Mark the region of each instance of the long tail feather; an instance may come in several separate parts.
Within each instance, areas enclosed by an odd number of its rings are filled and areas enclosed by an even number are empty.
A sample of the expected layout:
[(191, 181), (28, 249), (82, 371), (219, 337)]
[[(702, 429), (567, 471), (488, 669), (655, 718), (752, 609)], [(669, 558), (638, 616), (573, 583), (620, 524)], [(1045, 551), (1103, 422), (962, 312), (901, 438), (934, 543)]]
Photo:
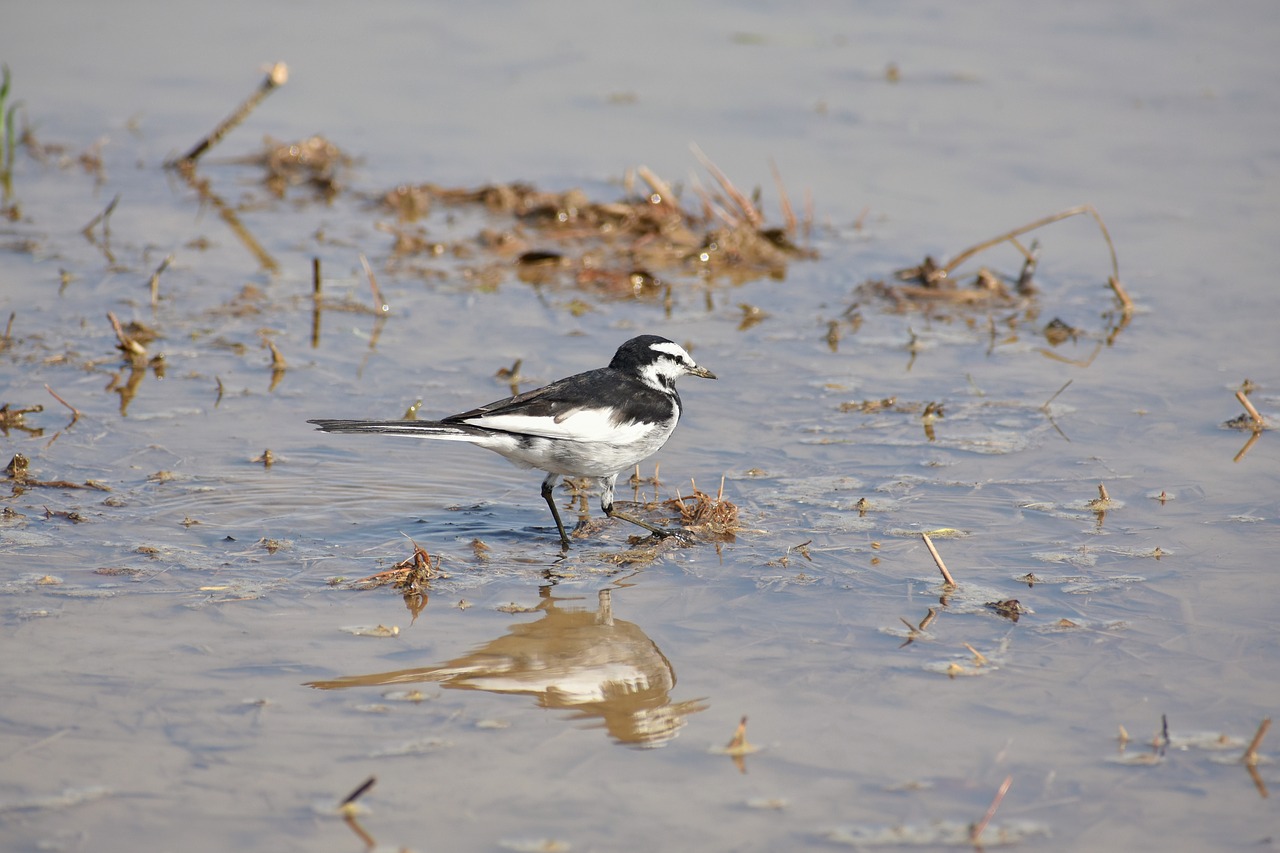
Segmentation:
[(468, 425), (427, 421), (405, 420), (364, 420), (314, 419), (307, 422), (317, 426), (320, 430), (331, 433), (356, 433), (398, 435), (433, 439), (473, 441), (485, 438), (489, 433), (485, 430)]

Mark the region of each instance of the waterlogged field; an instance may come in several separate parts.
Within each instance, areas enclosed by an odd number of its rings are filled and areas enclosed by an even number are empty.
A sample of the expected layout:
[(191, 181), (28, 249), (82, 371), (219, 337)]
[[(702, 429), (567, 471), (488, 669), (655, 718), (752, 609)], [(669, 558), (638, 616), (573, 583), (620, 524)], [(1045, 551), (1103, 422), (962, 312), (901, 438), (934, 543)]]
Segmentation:
[[(0, 263), (0, 631), (7, 688), (0, 692), (0, 839), (6, 849), (831, 850), (846, 848), (1217, 849), (1270, 844), (1280, 830), (1270, 796), (1280, 783), (1266, 724), (1280, 701), (1272, 620), (1280, 498), (1280, 382), (1269, 242), (1277, 227), (1275, 28), (1261, 3), (1214, 11), (1187, 4), (1008, 11), (991, 5), (808, 11), (655, 5), (636, 20), (561, 6), (456, 9), (236, 6), (158, 22), (144, 10), (29, 6), (14, 14), (8, 69)], [(671, 442), (618, 487), (626, 510), (687, 535), (659, 541), (601, 515), (590, 483), (557, 489), (562, 515), (584, 523), (563, 552), (533, 473), (466, 445), (316, 433), (308, 418), (443, 416), (606, 363), (620, 342), (646, 332), (680, 341), (719, 381), (681, 383), (685, 415)], [(244, 120), (207, 136), (248, 97)]]

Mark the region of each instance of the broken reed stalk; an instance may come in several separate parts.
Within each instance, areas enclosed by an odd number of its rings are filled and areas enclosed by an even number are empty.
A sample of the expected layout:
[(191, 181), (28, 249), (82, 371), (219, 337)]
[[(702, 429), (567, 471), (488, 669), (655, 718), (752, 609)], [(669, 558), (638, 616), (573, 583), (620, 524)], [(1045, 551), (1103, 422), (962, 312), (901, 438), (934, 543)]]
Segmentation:
[(7, 322), (3, 338), (0, 338), (0, 349), (6, 349), (12, 343), (12, 331), (16, 316), (16, 311), (11, 311), (10, 315)]
[(161, 263), (153, 273), (150, 279), (150, 294), (151, 306), (154, 310), (158, 305), (159, 288), (159, 279), (161, 274), (166, 270), (175, 257), (170, 253)]
[(313, 299), (311, 344), (314, 349), (319, 347), (320, 342), (322, 310), (323, 306), (322, 293), (321, 262), (319, 256), (314, 256), (312, 262), (312, 269)]
[(375, 786), (376, 782), (376, 776), (371, 776), (354, 790), (345, 798), (341, 801), (341, 806), (349, 806)]
[(1047, 412), (1051, 403), (1073, 383), (1074, 379), (1070, 379), (1062, 386), (1042, 405), (1041, 410)]
[(264, 98), (277, 88), (285, 84), (288, 78), (288, 69), (284, 62), (276, 62), (268, 71), (267, 75), (254, 92), (185, 155), (177, 160), (168, 162), (166, 166), (192, 166), (199, 157), (216, 144), (229, 132), (245, 120)]
[(1114, 275), (1108, 278), (1108, 284), (1111, 288), (1121, 303), (1122, 313), (1123, 317), (1127, 318), (1131, 316), (1134, 310), (1134, 304), (1127, 292), (1120, 282), (1117, 276)]
[(1236, 398), (1244, 408), (1255, 424), (1255, 429), (1262, 429), (1266, 422), (1249, 400), (1247, 395), (1242, 389), (1235, 394)]
[(1262, 720), (1258, 729), (1253, 739), (1243, 755), (1242, 758), (1243, 763), (1250, 767), (1256, 766), (1258, 762), (1258, 750), (1270, 727), (1272, 718), (1268, 717)]
[(951, 587), (956, 587), (957, 585), (936, 548), (927, 533), (922, 533), (921, 536), (943, 577), (946, 584)]
[[(1087, 214), (1092, 217), (1097, 224), (1108, 248), (1111, 259), (1113, 287), (1119, 296), (1123, 291), (1119, 287), (1119, 275), (1117, 255), (1110, 235), (1099, 213), (1091, 204), (1084, 204), (1041, 218), (997, 236), (981, 242), (963, 251), (950, 260), (941, 270), (947, 276), (968, 259), (990, 247), (1008, 241), (1016, 243), (1015, 238), (1023, 234), (1076, 215)], [(1019, 246), (1025, 257), (1027, 252)], [(1121, 297), (1123, 303), (1128, 298)], [(1133, 304), (1129, 301), (1130, 311)]]
[(981, 820), (971, 827), (970, 836), (971, 843), (977, 844), (982, 833), (986, 828), (1011, 786), (1012, 776), (1008, 775), (1000, 787), (991, 804)]
[(101, 222), (103, 225), (103, 230), (104, 236), (109, 233), (109, 219), (121, 198), (121, 194), (117, 193), (104, 209), (92, 219), (81, 229), (81, 233), (92, 242), (92, 229)]
[(383, 315), (388, 313), (390, 309), (382, 294), (378, 285), (373, 271), (365, 255), (360, 253), (359, 258), (368, 279), (375, 302), (375, 313), (379, 315)]
[(46, 390), (56, 400), (72, 412), (72, 421), (66, 426), (68, 428), (77, 422), (81, 414), (75, 407), (70, 404), (60, 396), (46, 383), (44, 386)]

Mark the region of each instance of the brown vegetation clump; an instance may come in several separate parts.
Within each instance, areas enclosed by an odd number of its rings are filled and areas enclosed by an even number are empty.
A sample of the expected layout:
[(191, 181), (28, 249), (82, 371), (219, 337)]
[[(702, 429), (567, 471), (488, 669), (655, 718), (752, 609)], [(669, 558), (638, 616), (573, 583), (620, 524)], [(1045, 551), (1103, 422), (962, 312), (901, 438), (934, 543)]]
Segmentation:
[(681, 496), (665, 501), (664, 506), (670, 510), (678, 511), (682, 527), (712, 538), (732, 538), (741, 528), (739, 521), (739, 510), (736, 504), (723, 497), (723, 481), (717, 496), (712, 496), (694, 487), (692, 496), (686, 498)]
[[(643, 186), (637, 191), (634, 177), (626, 181), (630, 192), (621, 200), (596, 202), (578, 188), (558, 192), (541, 190), (527, 183), (491, 184), (475, 188), (448, 188), (429, 183), (396, 187), (380, 196), (380, 206), (397, 217), (398, 223), (388, 228), (394, 236), (393, 253), (400, 261), (412, 256), (469, 256), (476, 250), (515, 263), (519, 278), (536, 283), (559, 279), (615, 297), (633, 298), (662, 293), (664, 276), (729, 277), (738, 282), (763, 276), (782, 277), (791, 260), (814, 257), (813, 251), (796, 245), (798, 225), (786, 202), (787, 224), (779, 227), (766, 227), (757, 203), (739, 193), (718, 170), (713, 171), (721, 191), (697, 190), (701, 202), (694, 210), (685, 205), (665, 181), (643, 167), (635, 171)], [(489, 221), (472, 240), (448, 245), (428, 236), (425, 227), (414, 225), (437, 208), (455, 208), (465, 206), (481, 207)]]

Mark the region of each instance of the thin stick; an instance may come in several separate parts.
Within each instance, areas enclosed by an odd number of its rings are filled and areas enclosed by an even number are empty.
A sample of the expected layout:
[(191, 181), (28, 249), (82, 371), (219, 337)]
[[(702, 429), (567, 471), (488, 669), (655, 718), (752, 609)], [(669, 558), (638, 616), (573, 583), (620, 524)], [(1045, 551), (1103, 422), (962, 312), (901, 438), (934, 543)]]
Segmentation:
[(312, 326), (311, 344), (313, 348), (318, 348), (320, 343), (323, 302), (322, 297), (321, 262), (319, 257), (315, 256), (312, 263), (313, 285), (313, 303)]
[(97, 215), (87, 224), (82, 229), (81, 233), (92, 242), (92, 229), (101, 222), (103, 226), (104, 237), (109, 232), (108, 221), (110, 217), (121, 198), (121, 194), (117, 193), (114, 198), (110, 201), (103, 211)]
[(976, 844), (998, 808), (1011, 785), (1012, 778), (1009, 774), (1001, 785), (987, 811), (981, 820), (971, 828), (970, 841)]
[(359, 253), (359, 258), (368, 279), (375, 301), (375, 312), (379, 314), (387, 314), (390, 309), (383, 296), (378, 285), (373, 271), (367, 259), (363, 253)]
[(159, 280), (160, 275), (166, 270), (175, 257), (171, 253), (162, 262), (154, 272), (150, 279), (150, 289), (151, 305), (154, 310), (157, 306), (158, 302)]
[(190, 166), (208, 150), (219, 142), (229, 132), (245, 120), (252, 111), (270, 93), (287, 82), (288, 70), (285, 63), (277, 62), (268, 71), (267, 75), (254, 92), (231, 114), (202, 139), (185, 155), (177, 161), (170, 161), (169, 166)]
[(1082, 214), (1088, 214), (1095, 220), (1103, 236), (1109, 250), (1114, 280), (1118, 286), (1119, 280), (1118, 262), (1114, 246), (1105, 224), (1095, 208), (1089, 204), (1084, 204), (1047, 216), (975, 245), (957, 255), (942, 268), (942, 272), (948, 275), (969, 258), (990, 247), (1012, 239), (1020, 235), (1070, 217)]
[(968, 650), (969, 650), (974, 657), (976, 664), (980, 666), (986, 666), (990, 661), (980, 652), (969, 643), (966, 642), (961, 644)]
[(1069, 380), (1062, 386), (1042, 405), (1041, 409), (1047, 412), (1051, 403), (1064, 391), (1071, 385), (1074, 380)]
[(1108, 278), (1108, 284), (1111, 288), (1121, 303), (1123, 317), (1126, 319), (1131, 316), (1134, 310), (1134, 304), (1131, 298), (1120, 282), (1117, 276), (1114, 275)]
[(71, 411), (73, 416), (71, 421), (66, 428), (68, 428), (77, 422), (81, 413), (75, 407), (70, 404), (60, 396), (46, 383), (44, 387), (49, 394), (56, 400)]
[(11, 344), (12, 338), (12, 330), (16, 317), (16, 311), (12, 311), (7, 322), (5, 332), (3, 337), (0, 341), (0, 349), (6, 349)]
[(1261, 415), (1252, 404), (1243, 390), (1236, 392), (1235, 397), (1241, 404), (1254, 422), (1257, 428), (1261, 428), (1265, 423)]
[(1270, 727), (1271, 723), (1271, 718), (1267, 717), (1262, 720), (1258, 729), (1252, 741), (1242, 757), (1242, 761), (1248, 766), (1253, 767), (1258, 763), (1258, 750)]
[(956, 587), (957, 585), (936, 548), (927, 533), (922, 533), (922, 538), (934, 560), (942, 575), (946, 584), (951, 587)]
[(376, 784), (376, 776), (371, 776), (354, 790), (342, 801), (340, 805), (345, 806), (350, 804), (369, 791)]

